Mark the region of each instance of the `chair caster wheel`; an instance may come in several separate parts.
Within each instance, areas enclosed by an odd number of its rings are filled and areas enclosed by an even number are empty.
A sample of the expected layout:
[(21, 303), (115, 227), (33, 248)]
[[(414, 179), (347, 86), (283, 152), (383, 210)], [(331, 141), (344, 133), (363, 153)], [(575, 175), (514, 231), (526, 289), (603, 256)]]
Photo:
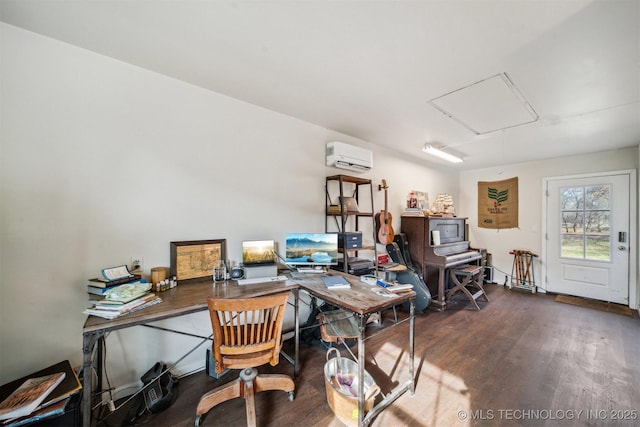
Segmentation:
[(294, 399), (294, 392), (292, 391), (290, 392), (288, 392), (288, 397), (289, 401), (293, 401)]

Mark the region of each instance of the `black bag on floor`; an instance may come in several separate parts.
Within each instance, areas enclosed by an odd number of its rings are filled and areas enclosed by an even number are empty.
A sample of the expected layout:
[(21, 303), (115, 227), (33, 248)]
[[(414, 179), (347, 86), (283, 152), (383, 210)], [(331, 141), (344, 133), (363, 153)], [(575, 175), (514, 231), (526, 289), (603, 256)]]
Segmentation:
[(141, 377), (141, 379), (145, 387), (143, 392), (145, 405), (147, 410), (152, 413), (157, 413), (162, 411), (169, 407), (174, 402), (177, 397), (178, 392), (177, 387), (178, 380), (167, 369), (167, 365), (158, 361), (154, 366)]
[(140, 378), (144, 385), (144, 390), (138, 392), (133, 396), (129, 398), (117, 412), (105, 418), (105, 424), (110, 427), (132, 426), (139, 422), (147, 413), (158, 413), (169, 407), (176, 399), (178, 391), (177, 389), (178, 381), (167, 369), (167, 365), (159, 362), (158, 361), (155, 365)]
[[(310, 345), (313, 345), (319, 343), (321, 339), (321, 335), (319, 327), (319, 322), (317, 318), (321, 311), (321, 307), (317, 306), (314, 300), (311, 305), (311, 310), (309, 315), (306, 321), (302, 326), (300, 333), (300, 341)], [(326, 307), (325, 309), (324, 306), (322, 311), (326, 311)]]

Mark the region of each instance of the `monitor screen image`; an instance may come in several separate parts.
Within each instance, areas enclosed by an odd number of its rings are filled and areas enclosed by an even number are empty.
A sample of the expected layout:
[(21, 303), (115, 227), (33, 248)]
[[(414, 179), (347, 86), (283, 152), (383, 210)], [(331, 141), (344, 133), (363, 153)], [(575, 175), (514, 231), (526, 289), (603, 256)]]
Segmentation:
[(337, 233), (287, 233), (286, 238), (285, 249), (286, 253), (285, 258), (285, 262), (290, 265), (337, 265), (338, 257), (338, 237)]
[(263, 240), (259, 241), (242, 241), (242, 262), (244, 266), (273, 264), (275, 263), (274, 248), (274, 240)]

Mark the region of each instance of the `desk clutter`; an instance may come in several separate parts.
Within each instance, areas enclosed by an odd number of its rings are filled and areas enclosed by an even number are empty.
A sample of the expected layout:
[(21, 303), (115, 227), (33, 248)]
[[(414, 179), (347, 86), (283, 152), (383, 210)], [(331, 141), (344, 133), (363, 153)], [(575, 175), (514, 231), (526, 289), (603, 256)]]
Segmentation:
[[(162, 302), (161, 298), (150, 292), (152, 285), (136, 274), (132, 274), (125, 265), (102, 270), (102, 277), (90, 279), (87, 290), (89, 297), (89, 306), (82, 313), (109, 319), (113, 319), (148, 307)], [(158, 291), (167, 289), (171, 286), (169, 280), (163, 281), (157, 287)]]
[[(342, 312), (326, 314), (323, 322), (325, 338), (336, 337), (337, 341), (346, 340), (341, 336), (354, 337), (345, 339), (357, 341), (359, 349), (356, 357), (358, 366), (365, 366), (365, 326), (383, 311), (412, 301), (415, 292), (391, 292), (378, 284), (372, 285), (362, 282), (360, 278), (333, 271), (327, 271), (323, 274), (305, 274), (299, 279), (276, 280), (254, 285), (239, 285), (237, 280), (227, 280), (222, 284), (214, 284), (210, 276), (173, 290), (163, 303), (146, 314), (126, 316), (116, 321), (111, 321), (93, 316), (88, 316), (83, 329), (83, 372), (103, 372), (104, 360), (97, 360), (97, 367), (93, 364), (91, 356), (105, 336), (112, 331), (135, 326), (151, 324), (157, 320), (173, 318), (206, 310), (212, 307), (203, 305), (201, 301), (207, 301), (211, 304), (228, 304), (233, 300), (248, 308), (261, 298), (284, 295), (281, 306), (285, 307), (290, 297), (294, 298), (294, 308), (299, 304), (299, 290), (309, 294), (313, 301), (319, 300), (332, 305)], [(390, 400), (382, 400), (377, 405), (372, 401), (373, 407), (369, 412), (363, 399), (367, 392), (359, 388), (365, 383), (364, 376), (357, 378), (356, 387), (352, 383), (351, 388), (359, 393), (356, 399), (349, 398), (347, 409), (336, 409), (340, 413), (345, 410), (353, 422), (361, 425), (368, 424), (376, 414), (390, 404)], [(400, 381), (391, 393), (397, 396), (414, 389), (413, 344), (414, 322), (410, 320), (415, 315), (412, 308), (406, 319), (392, 323), (389, 327), (408, 326), (409, 370), (406, 374), (406, 381)], [(300, 340), (306, 341), (304, 330), (312, 333), (311, 340), (315, 340), (315, 331), (322, 339), (322, 332), (319, 327), (307, 328), (309, 320), (303, 329), (298, 322), (295, 326), (294, 354), (284, 358), (293, 365), (294, 375), (298, 374), (300, 366), (298, 345)], [(82, 416), (84, 425), (91, 425), (93, 396), (87, 393), (82, 396)], [(328, 288), (322, 277), (339, 276), (349, 283), (349, 288), (334, 290)], [(150, 285), (136, 280), (116, 286), (132, 287), (141, 286), (143, 292), (150, 290)], [(95, 380), (92, 375), (83, 376), (83, 384), (86, 390), (92, 389)], [(202, 418), (211, 408), (204, 403), (198, 405), (197, 416)], [(342, 317), (348, 319), (345, 326), (339, 323)], [(293, 392), (293, 387), (286, 386), (285, 392)], [(343, 397), (338, 389), (335, 399)], [(221, 340), (214, 337), (213, 345)], [(321, 322), (314, 317), (315, 321), (318, 327)], [(327, 319), (335, 314), (338, 318)], [(132, 289), (128, 290), (133, 294), (138, 294)], [(205, 396), (205, 403), (210, 401)]]
[(66, 425), (79, 425), (79, 412), (78, 407), (80, 391), (82, 387), (76, 373), (71, 366), (68, 360), (65, 360), (21, 378), (15, 380), (0, 387), (0, 419), (5, 427), (15, 427), (34, 423), (38, 421), (45, 421), (58, 417), (66, 416)]

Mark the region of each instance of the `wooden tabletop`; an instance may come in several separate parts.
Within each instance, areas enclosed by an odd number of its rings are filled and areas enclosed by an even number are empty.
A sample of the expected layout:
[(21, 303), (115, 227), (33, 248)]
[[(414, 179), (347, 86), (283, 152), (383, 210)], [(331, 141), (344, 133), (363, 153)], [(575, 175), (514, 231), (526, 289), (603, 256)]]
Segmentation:
[(208, 297), (223, 298), (239, 298), (256, 297), (288, 291), (299, 288), (298, 284), (290, 280), (275, 282), (270, 282), (246, 285), (238, 285), (237, 281), (231, 280), (221, 283), (215, 283), (210, 279), (182, 285), (163, 292), (155, 292), (158, 296), (162, 298), (162, 302), (138, 311), (124, 315), (115, 319), (111, 320), (89, 315), (83, 327), (83, 334), (99, 330), (114, 330), (197, 312), (208, 310), (207, 301)]
[(303, 288), (320, 299), (362, 315), (373, 313), (405, 302), (415, 296), (415, 292), (411, 291), (397, 294), (387, 293), (380, 286), (364, 284), (358, 277), (331, 270), (327, 275), (343, 275), (352, 287), (348, 289), (329, 290), (325, 285), (320, 274), (308, 274), (303, 277), (279, 282), (270, 282), (246, 285), (239, 285), (233, 280), (214, 284), (210, 279), (178, 286), (165, 292), (156, 292), (164, 300), (160, 303), (132, 313), (111, 320), (89, 315), (83, 327), (83, 333), (103, 330), (115, 330), (169, 318), (207, 310), (207, 298), (239, 298), (256, 297)]
[(321, 299), (356, 313), (363, 315), (377, 312), (385, 308), (394, 306), (408, 301), (416, 295), (414, 291), (410, 291), (396, 294), (390, 292), (386, 292), (383, 288), (377, 285), (370, 285), (361, 281), (359, 277), (332, 270), (324, 275), (342, 275), (352, 285), (347, 289), (328, 289), (322, 280), (323, 275), (317, 274), (308, 274), (300, 279), (291, 279), (299, 284), (300, 288), (306, 290)]

